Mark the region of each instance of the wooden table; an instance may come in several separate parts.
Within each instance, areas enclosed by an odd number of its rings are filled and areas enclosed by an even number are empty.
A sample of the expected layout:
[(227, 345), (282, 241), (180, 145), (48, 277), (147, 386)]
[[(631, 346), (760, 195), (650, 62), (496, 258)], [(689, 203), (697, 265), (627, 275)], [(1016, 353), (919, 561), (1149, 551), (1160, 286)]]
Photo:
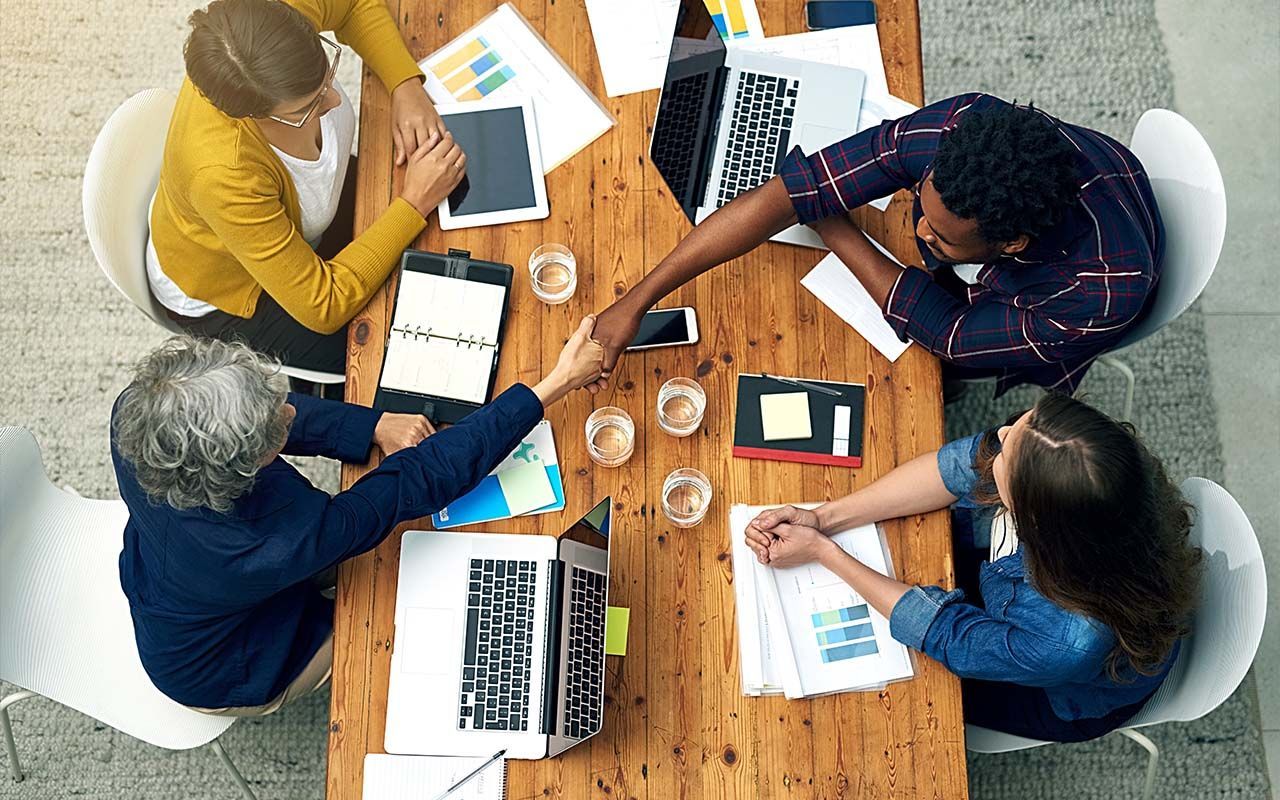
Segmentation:
[[(959, 684), (943, 667), (921, 655), (916, 679), (879, 691), (801, 701), (741, 696), (727, 511), (733, 502), (777, 503), (836, 498), (943, 442), (938, 362), (916, 346), (892, 366), (798, 283), (820, 254), (806, 248), (766, 244), (747, 256), (712, 271), (663, 302), (697, 307), (702, 338), (698, 345), (627, 355), (609, 392), (595, 397), (577, 392), (549, 411), (565, 480), (565, 512), (484, 525), (493, 531), (555, 534), (607, 494), (616, 502), (610, 603), (632, 609), (628, 656), (608, 658), (605, 725), (601, 734), (554, 760), (510, 762), (510, 797), (623, 798), (964, 798), (967, 794)], [(517, 268), (499, 389), (519, 380), (531, 384), (553, 365), (561, 346), (584, 313), (601, 310), (631, 287), (690, 230), (645, 153), (658, 92), (606, 99), (584, 6), (574, 0), (516, 0), (516, 6), (617, 117), (618, 125), (547, 177), (552, 213), (548, 220), (441, 233), (432, 220), (416, 247), (439, 252), (453, 246)], [(342, 565), (338, 589), (327, 782), (328, 798), (359, 798), (365, 753), (382, 752), (401, 530), (427, 526), (404, 525), (374, 551)], [(735, 378), (739, 370), (866, 382), (865, 466), (855, 470), (730, 458)], [(399, 174), (392, 176), (388, 94), (366, 70), (363, 92), (356, 229), (369, 225), (397, 193)], [(902, 580), (953, 586), (947, 515), (942, 512), (887, 524), (890, 547)], [(471, 26), (496, 5), (482, 0), (387, 0), (415, 57), (422, 58)], [(879, 33), (892, 92), (919, 104), (923, 92), (917, 9), (912, 0), (879, 0)], [(351, 324), (347, 400), (371, 405), (381, 364), (392, 291), (384, 288)], [(627, 465), (613, 470), (595, 467), (585, 455), (583, 425), (593, 406), (623, 406), (637, 422), (635, 455)], [(716, 496), (705, 522), (690, 530), (675, 529), (660, 514), (660, 488), (665, 474), (679, 466), (695, 466), (710, 476)], [(545, 306), (531, 294), (526, 261), (533, 247), (549, 241), (566, 243), (578, 257), (580, 278), (575, 298), (562, 306)], [(696, 376), (709, 395), (705, 422), (696, 436), (678, 440), (659, 431), (653, 414), (658, 387), (672, 376)], [(917, 263), (907, 200), (900, 195), (885, 214), (865, 210), (859, 217), (866, 229), (903, 259)], [(801, 0), (759, 0), (766, 31), (778, 34), (805, 30)], [(344, 488), (373, 465), (344, 467)]]

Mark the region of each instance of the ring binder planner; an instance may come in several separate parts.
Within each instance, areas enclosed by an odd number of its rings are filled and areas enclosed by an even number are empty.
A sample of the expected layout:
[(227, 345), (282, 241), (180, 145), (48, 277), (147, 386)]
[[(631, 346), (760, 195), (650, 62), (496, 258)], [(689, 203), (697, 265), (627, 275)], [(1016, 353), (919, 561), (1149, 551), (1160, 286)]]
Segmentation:
[(404, 254), (379, 385), (373, 407), (394, 412), (423, 414), (436, 422), (455, 423), (491, 399), (505, 326), (514, 271), (510, 265), (474, 260), (467, 251), (452, 249), (445, 255), (407, 249)]

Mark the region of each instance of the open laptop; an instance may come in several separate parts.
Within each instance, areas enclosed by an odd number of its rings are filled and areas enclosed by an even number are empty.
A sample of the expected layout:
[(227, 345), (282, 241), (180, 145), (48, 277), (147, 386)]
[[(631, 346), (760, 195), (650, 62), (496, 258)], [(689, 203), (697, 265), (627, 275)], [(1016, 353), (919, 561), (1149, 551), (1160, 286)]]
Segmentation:
[(611, 498), (606, 498), (559, 536), (429, 532), (406, 532), (402, 539), (384, 748), (388, 753), (486, 756), (505, 748), (507, 758), (537, 759), (558, 754), (600, 731), (604, 706), (604, 640), (610, 553)]
[[(739, 48), (726, 48), (702, 0), (681, 0), (671, 51), (650, 146), (650, 157), (691, 222), (696, 224), (741, 193), (751, 190), (776, 175), (788, 151), (798, 145), (807, 155), (855, 133), (865, 81), (863, 71), (752, 52)], [(771, 237), (775, 241), (824, 248), (816, 232), (798, 224)]]

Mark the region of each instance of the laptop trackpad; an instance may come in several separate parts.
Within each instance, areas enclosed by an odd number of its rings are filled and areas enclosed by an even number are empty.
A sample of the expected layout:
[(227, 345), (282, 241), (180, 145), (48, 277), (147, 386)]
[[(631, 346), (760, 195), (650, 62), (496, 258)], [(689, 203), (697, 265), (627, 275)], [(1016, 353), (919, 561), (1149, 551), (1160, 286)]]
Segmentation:
[(417, 674), (449, 674), (452, 662), (456, 667), (456, 658), (451, 662), (441, 647), (442, 643), (457, 642), (456, 629), (457, 609), (410, 607), (405, 610), (404, 630), (397, 633), (396, 647), (400, 648), (402, 658), (400, 662), (402, 672)]
[(849, 133), (845, 130), (809, 123), (805, 123), (801, 128), (798, 143), (806, 155), (812, 155), (823, 148), (848, 137)]

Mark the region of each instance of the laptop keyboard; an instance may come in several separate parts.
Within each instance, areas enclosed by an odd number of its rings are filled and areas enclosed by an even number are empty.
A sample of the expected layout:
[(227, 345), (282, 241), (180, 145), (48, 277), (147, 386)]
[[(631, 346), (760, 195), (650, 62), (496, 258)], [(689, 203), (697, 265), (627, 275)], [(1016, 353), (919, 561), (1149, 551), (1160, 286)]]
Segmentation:
[(693, 146), (700, 117), (704, 110), (705, 96), (708, 89), (709, 73), (703, 72), (673, 81), (663, 88), (659, 116), (664, 121), (661, 126), (656, 127), (651, 149), (651, 157), (676, 199), (680, 202), (687, 192), (696, 154)]
[(775, 175), (785, 155), (781, 148), (791, 128), (800, 81), (783, 77), (744, 71), (740, 75), (729, 134), (725, 149), (724, 169), (716, 197), (716, 208), (721, 207), (739, 195), (757, 187)]
[(467, 730), (523, 731), (528, 730), (535, 578), (536, 570), (534, 561), (494, 559), (471, 559), (466, 608), (466, 627), (458, 727)]
[(600, 730), (603, 699), (604, 630), (606, 593), (606, 575), (574, 566), (572, 571), (568, 630), (569, 640), (563, 728), (563, 736), (579, 739), (592, 735)]

